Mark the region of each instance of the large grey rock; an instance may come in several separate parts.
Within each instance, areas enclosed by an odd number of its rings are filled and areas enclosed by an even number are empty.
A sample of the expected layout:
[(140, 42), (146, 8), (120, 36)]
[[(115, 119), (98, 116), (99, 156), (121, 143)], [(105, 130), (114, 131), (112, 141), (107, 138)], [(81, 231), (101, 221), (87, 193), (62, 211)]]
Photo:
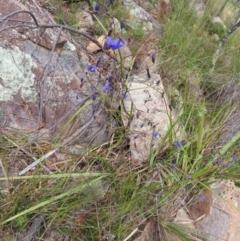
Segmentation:
[(140, 28), (146, 33), (153, 32), (154, 30), (155, 34), (160, 34), (162, 29), (160, 23), (155, 19), (146, 11), (132, 0), (124, 0), (123, 2), (125, 7), (129, 10), (130, 19), (127, 20), (127, 23), (134, 29)]
[[(83, 146), (99, 144), (107, 140), (108, 134), (106, 130), (107, 126), (106, 121), (110, 122), (104, 111), (104, 103), (97, 100), (91, 102), (93, 94), (104, 94), (108, 98), (112, 98), (114, 90), (111, 92), (104, 92), (103, 87), (106, 77), (103, 72), (101, 76), (97, 69), (95, 73), (87, 72), (87, 66), (98, 61), (92, 57), (91, 63), (84, 48), (80, 48), (78, 44), (71, 40), (71, 36), (63, 31), (59, 34), (59, 29), (46, 29), (40, 28), (30, 29), (26, 27), (15, 27), (5, 30), (3, 29), (12, 26), (15, 22), (9, 21), (1, 23), (0, 30), (0, 53), (2, 57), (0, 64), (0, 82), (1, 124), (6, 128), (11, 130), (15, 129), (23, 131), (34, 137), (38, 136), (45, 129), (48, 137), (52, 137), (56, 135), (65, 123), (69, 121), (68, 125), (61, 134), (62, 138), (70, 135), (83, 126), (94, 116), (92, 123), (87, 129), (83, 130), (82, 135), (79, 136), (78, 143)], [(8, 1), (0, 0), (1, 7), (0, 11), (1, 17), (18, 10), (30, 10), (36, 17), (39, 23), (53, 24), (53, 21), (49, 14), (36, 5), (35, 1), (31, 2), (27, 2), (25, 6), (15, 1)], [(34, 22), (28, 13), (21, 13), (11, 17), (16, 20)], [(82, 39), (81, 44), (86, 44), (86, 39)], [(84, 104), (85, 106), (81, 111), (77, 112)], [(55, 43), (57, 48), (52, 49)]]

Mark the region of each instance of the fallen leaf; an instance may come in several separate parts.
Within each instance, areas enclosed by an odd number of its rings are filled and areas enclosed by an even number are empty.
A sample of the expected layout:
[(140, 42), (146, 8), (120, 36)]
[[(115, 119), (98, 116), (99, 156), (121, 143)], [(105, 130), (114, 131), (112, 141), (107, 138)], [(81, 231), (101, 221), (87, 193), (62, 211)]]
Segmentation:
[[(93, 53), (101, 49), (99, 46), (91, 41), (90, 41), (87, 46), (87, 50), (92, 53)], [(101, 35), (97, 40), (99, 44), (103, 47), (105, 40), (105, 36), (103, 35)]]

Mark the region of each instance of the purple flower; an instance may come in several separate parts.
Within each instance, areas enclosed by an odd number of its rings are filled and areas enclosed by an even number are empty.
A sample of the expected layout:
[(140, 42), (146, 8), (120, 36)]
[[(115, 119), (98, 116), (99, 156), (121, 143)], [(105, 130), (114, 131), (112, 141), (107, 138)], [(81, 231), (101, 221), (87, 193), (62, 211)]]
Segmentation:
[(99, 57), (96, 64), (97, 68), (98, 66), (99, 65), (101, 61), (101, 57)]
[(133, 81), (134, 81), (134, 77), (131, 77), (129, 80), (130, 84), (129, 85), (130, 87)]
[(108, 82), (111, 83), (113, 79), (113, 76), (109, 76), (108, 78)]
[(94, 11), (97, 12), (100, 10), (100, 6), (97, 2), (94, 7)]
[(117, 71), (115, 75), (116, 80), (121, 80), (120, 76)]
[(217, 163), (219, 166), (223, 166), (223, 162), (222, 161), (218, 161)]
[(147, 75), (150, 80), (151, 77), (149, 68), (146, 68), (147, 72)]
[(160, 137), (158, 136), (160, 136), (158, 132), (153, 132), (152, 135), (152, 137), (156, 139)]
[(123, 99), (127, 98), (127, 93), (125, 92), (122, 93), (122, 97)]
[(238, 158), (236, 156), (232, 156), (232, 160), (233, 162), (237, 162), (238, 160)]
[(191, 75), (188, 79), (189, 82), (193, 81), (193, 77)]
[(199, 201), (203, 202), (204, 200), (205, 202), (205, 197), (206, 196), (202, 195), (199, 197)]
[(105, 91), (109, 91), (113, 89), (112, 88), (108, 83), (105, 83), (103, 87), (104, 92)]
[(172, 167), (175, 168), (176, 168), (176, 163), (172, 163)]
[(108, 40), (106, 40), (103, 45), (103, 49), (106, 50), (108, 50), (110, 47), (107, 41)]
[(113, 124), (114, 127), (119, 127), (120, 126), (118, 122), (114, 122), (114, 126)]
[(182, 141), (177, 141), (172, 144), (179, 149), (182, 149)]
[(112, 50), (116, 50), (124, 46), (126, 46), (126, 44), (123, 40), (119, 38), (115, 40), (110, 37), (107, 37), (105, 43), (106, 41), (108, 45)]
[(186, 179), (190, 179), (192, 177), (188, 174), (186, 174), (185, 177)]
[(97, 66), (95, 65), (91, 65), (87, 67), (88, 71), (93, 72), (95, 72), (97, 68)]
[(97, 94), (95, 92), (92, 97), (93, 101), (95, 101), (97, 96)]
[(124, 29), (125, 25), (123, 21), (120, 21), (120, 26), (121, 30)]
[(130, 79), (130, 83), (132, 83), (134, 81), (134, 77), (131, 77)]
[(156, 50), (153, 50), (151, 56), (153, 64), (154, 62), (155, 64), (156, 56)]
[(232, 164), (228, 162), (224, 165), (227, 167), (230, 167), (231, 165)]

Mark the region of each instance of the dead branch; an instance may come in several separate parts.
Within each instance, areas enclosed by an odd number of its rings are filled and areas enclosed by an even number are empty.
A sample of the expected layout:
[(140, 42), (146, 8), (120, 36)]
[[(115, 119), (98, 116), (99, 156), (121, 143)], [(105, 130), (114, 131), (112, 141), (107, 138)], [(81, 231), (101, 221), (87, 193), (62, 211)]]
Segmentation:
[(77, 30), (68, 26), (59, 24), (39, 24), (37, 20), (33, 14), (29, 11), (28, 11), (22, 10), (24, 11), (17, 11), (7, 15), (5, 17), (1, 18), (0, 19), (0, 24), (3, 23), (5, 22), (3, 21), (19, 21), (21, 20), (11, 19), (10, 18), (10, 17), (19, 13), (26, 13), (30, 14), (34, 21), (34, 23), (30, 23), (29, 21), (20, 21), (23, 23), (21, 24), (10, 26), (0, 29), (0, 32), (6, 31), (6, 30), (14, 28), (19, 28), (21, 27), (33, 29), (40, 28), (46, 28), (44, 29), (51, 28), (60, 28), (83, 36), (88, 39), (94, 43), (106, 54), (112, 59), (118, 63), (120, 62), (112, 55), (105, 50), (97, 40), (86, 33)]
[(30, 241), (34, 239), (34, 237), (37, 233), (37, 232), (44, 221), (44, 220), (43, 216), (38, 216), (35, 218), (34, 219), (25, 236), (23, 239), (23, 241)]
[[(59, 28), (67, 30), (83, 36), (87, 38), (93, 42), (103, 50), (102, 46), (101, 46), (97, 40), (93, 38), (89, 35), (88, 34), (77, 30), (68, 26), (57, 24), (39, 24), (34, 14), (29, 11), (21, 10), (22, 11), (17, 11), (9, 14), (2, 18), (0, 18), (0, 23), (2, 23), (6, 21), (11, 20), (10, 17), (20, 13), (25, 13), (30, 14), (34, 21), (35, 22), (31, 24), (36, 24), (34, 25), (26, 25), (31, 23), (30, 22), (24, 21), (20, 21), (23, 23), (19, 25), (15, 25), (4, 28), (0, 30), (0, 32), (4, 31), (11, 28), (25, 27), (34, 29), (39, 28)], [(13, 20), (16, 21), (16, 19)]]
[(33, 22), (34, 20), (36, 26), (38, 27), (39, 26), (37, 20), (34, 15), (34, 14), (29, 11), (23, 10), (19, 10), (21, 11), (16, 11), (9, 14), (2, 18), (0, 18), (0, 23), (2, 23), (7, 20), (11, 17), (17, 14), (22, 13), (26, 13), (30, 15), (33, 19)]
[[(30, 170), (40, 163), (48, 158), (54, 154), (58, 151), (59, 151), (61, 147), (63, 147), (67, 145), (77, 138), (88, 126), (92, 124), (92, 123), (96, 117), (94, 116), (92, 116), (90, 120), (83, 126), (80, 128), (75, 132), (68, 138), (63, 141), (60, 146), (50, 151), (40, 158), (35, 161), (31, 164), (21, 171), (20, 171), (18, 175), (20, 176), (23, 175)], [(100, 109), (96, 114), (97, 115), (99, 115), (101, 111)]]

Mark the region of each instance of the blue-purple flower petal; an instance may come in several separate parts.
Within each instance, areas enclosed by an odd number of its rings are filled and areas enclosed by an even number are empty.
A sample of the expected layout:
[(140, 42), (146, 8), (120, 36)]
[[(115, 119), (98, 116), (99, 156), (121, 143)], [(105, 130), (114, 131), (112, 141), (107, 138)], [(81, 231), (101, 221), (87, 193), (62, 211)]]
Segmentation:
[(93, 72), (95, 72), (97, 68), (97, 66), (95, 65), (91, 65), (87, 67), (88, 71)]
[(202, 195), (199, 197), (199, 201), (203, 202), (204, 201), (206, 200), (204, 195)]
[(179, 149), (182, 149), (182, 141), (177, 141), (172, 144)]
[(152, 53), (151, 58), (153, 63), (155, 63), (156, 59), (156, 50), (153, 50)]
[(113, 76), (111, 74), (108, 78), (108, 82), (111, 83), (113, 80)]
[(110, 37), (107, 37), (105, 43), (106, 41), (108, 45), (112, 50), (116, 50), (124, 46), (126, 46), (126, 43), (122, 40), (119, 38), (115, 40)]
[(97, 97), (97, 94), (95, 92), (92, 97), (93, 101), (95, 101)]
[(156, 139), (160, 137), (158, 136), (160, 136), (158, 132), (153, 132), (152, 135), (152, 137)]
[(232, 160), (233, 162), (237, 162), (238, 160), (237, 156), (232, 156)]
[(185, 175), (186, 179), (190, 179), (192, 177), (188, 174)]
[(230, 167), (231, 165), (230, 161), (229, 163), (228, 161), (225, 165), (226, 167)]
[(224, 165), (222, 161), (218, 161), (217, 163), (219, 166), (223, 166)]
[(94, 11), (97, 12), (100, 10), (100, 6), (97, 2), (94, 7)]
[(122, 97), (123, 99), (127, 98), (127, 93), (125, 92), (122, 93)]
[(112, 88), (108, 83), (105, 83), (103, 87), (104, 92), (105, 91), (109, 91), (113, 89)]
[(124, 29), (125, 25), (123, 21), (120, 21), (120, 26), (121, 30)]
[(101, 57), (99, 57), (97, 61), (96, 66), (98, 67), (101, 61)]
[(106, 40), (103, 45), (103, 49), (106, 50), (108, 50), (110, 47), (107, 40)]

